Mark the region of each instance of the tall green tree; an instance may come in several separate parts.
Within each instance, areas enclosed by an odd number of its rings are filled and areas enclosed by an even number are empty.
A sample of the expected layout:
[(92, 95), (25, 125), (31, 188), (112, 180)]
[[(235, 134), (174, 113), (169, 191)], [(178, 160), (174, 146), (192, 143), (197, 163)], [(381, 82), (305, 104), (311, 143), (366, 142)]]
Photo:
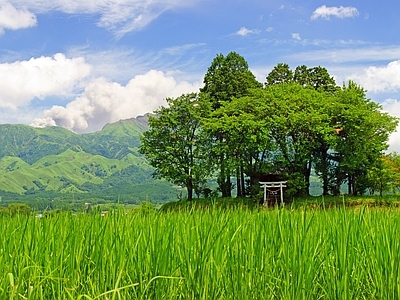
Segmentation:
[(266, 86), (271, 85), (283, 83), (288, 83), (292, 82), (294, 78), (293, 76), (293, 72), (290, 68), (288, 64), (284, 63), (278, 63), (271, 71), (266, 78)]
[(250, 91), (248, 96), (235, 99), (226, 103), (212, 114), (216, 117), (205, 125), (217, 131), (225, 130), (234, 132), (221, 145), (225, 147), (229, 157), (242, 166), (246, 175), (251, 178), (258, 178), (264, 174), (274, 173), (283, 176), (288, 180), (290, 187), (289, 193), (296, 196), (308, 194), (309, 186), (308, 180), (310, 171), (309, 165), (310, 157), (318, 143), (317, 137), (334, 133), (331, 129), (329, 116), (325, 110), (325, 95), (312, 89), (307, 88), (293, 82), (267, 86), (263, 89), (254, 89)]
[(262, 88), (249, 91), (249, 96), (239, 98), (235, 98), (230, 102), (226, 102), (219, 108), (212, 113), (212, 117), (205, 122), (205, 128), (211, 132), (224, 134), (225, 138), (218, 145), (218, 149), (227, 154), (227, 160), (230, 165), (238, 171), (236, 175), (238, 181), (237, 185), (238, 196), (243, 197), (252, 191), (251, 180), (248, 186), (245, 181), (245, 176), (253, 178), (265, 171), (266, 166), (271, 160), (269, 156), (273, 151), (275, 144), (270, 137), (270, 117), (263, 102), (259, 100), (263, 98), (258, 94), (263, 92)]
[[(294, 73), (287, 64), (279, 64), (267, 75), (267, 86), (292, 82), (296, 83), (307, 89), (311, 89), (321, 93), (323, 97), (321, 97), (320, 101), (324, 102), (324, 114), (332, 114), (334, 111), (334, 102), (330, 97), (335, 94), (338, 89), (336, 85), (335, 81), (325, 68), (319, 66), (310, 68), (304, 65), (296, 67)], [(304, 171), (305, 177), (299, 181), (304, 180), (306, 188), (310, 186), (310, 177), (312, 168), (314, 167), (317, 173), (321, 178), (323, 182), (323, 194), (326, 195), (329, 193), (329, 180), (328, 171), (331, 166), (328, 153), (332, 139), (331, 135), (326, 132), (315, 133), (313, 139), (314, 149), (307, 160), (307, 165)], [(331, 119), (332, 123), (334, 123), (334, 119)], [(335, 126), (335, 124), (331, 124), (331, 126)]]
[(389, 178), (388, 182), (389, 181), (388, 185), (390, 190), (395, 193), (399, 193), (400, 191), (400, 154), (396, 152), (391, 152), (393, 153), (384, 154), (382, 158), (382, 168), (383, 170), (382, 175), (383, 179), (379, 179), (383, 181), (382, 187), (385, 188), (385, 181)]
[(397, 192), (397, 187), (400, 176), (399, 170), (396, 170), (396, 164), (398, 169), (399, 162), (399, 158), (397, 153), (391, 153), (387, 155), (382, 155), (381, 159), (376, 161), (375, 165), (370, 168), (367, 173), (366, 180), (366, 184), (371, 196), (376, 193), (380, 193), (378, 194), (382, 197), (384, 192)]
[[(239, 98), (248, 94), (248, 90), (252, 88), (261, 88), (262, 84), (257, 81), (255, 77), (249, 69), (248, 65), (245, 59), (235, 52), (231, 52), (227, 55), (219, 54), (213, 60), (204, 77), (204, 87), (200, 89), (200, 92), (208, 95), (211, 103), (212, 109), (215, 110), (221, 107), (223, 103), (232, 101), (233, 98)], [(235, 132), (222, 131), (220, 132), (213, 132), (214, 146), (214, 157), (219, 168), (219, 175), (217, 181), (223, 197), (230, 197), (232, 188), (231, 177), (233, 170), (241, 167), (233, 167), (229, 164), (230, 160), (227, 153), (222, 145), (226, 145), (226, 140), (232, 139), (228, 136)], [(240, 180), (237, 180), (237, 189), (241, 191), (242, 189)], [(241, 177), (240, 170), (235, 172)]]
[(203, 97), (195, 93), (181, 95), (180, 97), (167, 99), (168, 107), (162, 107), (154, 112), (156, 115), (149, 118), (149, 130), (142, 135), (141, 142), (140, 152), (145, 155), (151, 166), (155, 167), (154, 178), (164, 178), (175, 184), (185, 186), (188, 193), (188, 200), (192, 200), (195, 187), (202, 184), (207, 177), (211, 174), (212, 168), (208, 162), (209, 152), (210, 146), (208, 137), (204, 135), (201, 126), (201, 120), (208, 113), (209, 107), (209, 100), (205, 101)]
[(310, 177), (312, 162), (312, 155), (316, 149), (320, 146), (320, 138), (327, 139), (331, 132), (330, 117), (326, 110), (327, 96), (312, 89), (307, 88), (295, 83), (288, 84), (279, 84), (266, 87), (264, 97), (269, 100), (269, 112), (272, 118), (271, 127), (272, 137), (279, 148), (279, 156), (280, 162), (278, 163), (285, 172), (292, 190), (292, 194), (296, 196), (309, 195)]
[(308, 68), (306, 65), (302, 65), (295, 68), (293, 80), (297, 83), (305, 87), (309, 87), (318, 91), (325, 92), (333, 94), (339, 89), (333, 77), (328, 73), (327, 69), (320, 66)]
[(332, 146), (336, 166), (334, 175), (335, 179), (335, 192), (337, 193), (340, 185), (347, 180), (348, 187), (348, 193), (355, 195), (363, 193), (367, 187), (364, 183), (369, 170), (374, 167), (381, 158), (383, 152), (388, 146), (387, 142), (390, 134), (395, 130), (399, 120), (382, 111), (380, 105), (372, 101), (366, 97), (366, 90), (350, 80), (347, 85), (344, 85), (336, 97), (336, 101), (340, 104), (340, 111), (336, 117), (336, 121), (340, 126), (341, 130), (337, 136), (335, 143)]
[[(324, 94), (326, 96), (322, 99), (325, 100), (324, 107), (324, 111), (330, 116), (332, 131), (337, 129), (335, 117), (336, 108), (335, 101), (329, 96), (333, 96), (338, 92), (339, 88), (336, 83), (333, 77), (328, 73), (327, 69), (320, 66), (308, 68), (304, 65), (296, 67), (294, 74), (294, 80), (305, 87), (313, 89)], [(318, 145), (313, 152), (310, 160), (309, 169), (310, 173), (313, 166), (322, 181), (323, 195), (329, 195), (329, 170), (332, 169), (332, 163), (329, 154), (333, 138), (331, 130), (330, 134), (317, 134), (316, 139)]]

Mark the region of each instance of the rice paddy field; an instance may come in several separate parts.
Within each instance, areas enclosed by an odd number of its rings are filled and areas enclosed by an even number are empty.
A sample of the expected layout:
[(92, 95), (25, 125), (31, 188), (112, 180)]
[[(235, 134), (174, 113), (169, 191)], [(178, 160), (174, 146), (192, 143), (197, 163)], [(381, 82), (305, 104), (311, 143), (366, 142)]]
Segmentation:
[(38, 218), (34, 216), (1, 216), (0, 224), (0, 299), (400, 299), (400, 217), (398, 208), (385, 208), (361, 207), (348, 209), (268, 209), (256, 210), (234, 209), (208, 209), (168, 212), (130, 213), (123, 211), (110, 212), (106, 215), (60, 213), (48, 218)]

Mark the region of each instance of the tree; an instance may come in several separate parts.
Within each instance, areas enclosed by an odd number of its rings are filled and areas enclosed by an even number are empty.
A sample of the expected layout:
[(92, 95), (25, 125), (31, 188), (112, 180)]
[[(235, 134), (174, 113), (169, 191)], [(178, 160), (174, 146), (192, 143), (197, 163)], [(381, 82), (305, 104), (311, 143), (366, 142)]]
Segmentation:
[(304, 65), (297, 67), (294, 72), (294, 81), (303, 86), (304, 87), (308, 87), (313, 89), (317, 91), (331, 93), (329, 94), (334, 94), (338, 89), (338, 88), (334, 79), (328, 72), (327, 69), (320, 66), (308, 68)]
[(285, 172), (288, 179), (288, 185), (290, 185), (294, 196), (300, 196), (309, 195), (310, 177), (312, 166), (312, 156), (316, 149), (320, 148), (320, 139), (326, 140), (331, 133), (330, 117), (326, 109), (326, 104), (329, 103), (328, 96), (312, 89), (305, 87), (293, 82), (293, 83), (278, 84), (266, 87), (264, 97), (268, 100), (269, 112), (271, 115), (271, 127), (272, 138), (279, 147), (275, 157), (280, 160), (274, 164), (280, 166), (281, 172)]
[(383, 152), (388, 146), (387, 142), (390, 134), (396, 129), (398, 119), (387, 114), (381, 111), (381, 106), (366, 97), (366, 91), (355, 83), (350, 80), (347, 85), (343, 85), (342, 89), (336, 94), (336, 99), (340, 109), (335, 116), (335, 120), (340, 127), (340, 133), (336, 135), (335, 141), (332, 145), (332, 158), (336, 166), (332, 177), (335, 178), (334, 193), (338, 193), (339, 188), (342, 183), (347, 181), (348, 187), (348, 193), (353, 195), (362, 194), (366, 188), (366, 178), (369, 170), (374, 167), (381, 158)]
[[(201, 93), (208, 94), (211, 103), (212, 109), (215, 110), (222, 106), (224, 102), (229, 102), (234, 98), (239, 98), (247, 95), (249, 89), (254, 88), (261, 88), (262, 84), (257, 81), (255, 77), (251, 72), (245, 59), (235, 52), (231, 52), (226, 56), (220, 54), (216, 56), (207, 71), (204, 78), (204, 87), (200, 89)], [(219, 167), (219, 175), (217, 181), (223, 197), (230, 197), (232, 187), (231, 178), (231, 167), (228, 163), (228, 154), (221, 150), (225, 149), (222, 144), (226, 145), (225, 141), (230, 138), (226, 136), (233, 132), (224, 131), (224, 133), (220, 132), (213, 132), (214, 143), (215, 147), (213, 149), (214, 157)], [(242, 189), (240, 181), (237, 181), (238, 190)]]
[(399, 154), (395, 152), (383, 155), (382, 159), (382, 163), (383, 175), (384, 179), (389, 178), (389, 184), (388, 182), (389, 188), (389, 189), (396, 193), (400, 192), (400, 154)]
[(219, 108), (212, 113), (212, 117), (207, 119), (204, 126), (210, 133), (221, 133), (225, 138), (219, 143), (216, 151), (220, 151), (226, 154), (226, 160), (228, 165), (237, 170), (237, 189), (238, 197), (245, 197), (252, 189), (250, 180), (247, 192), (246, 189), (245, 174), (251, 178), (260, 174), (263, 168), (265, 163), (269, 161), (267, 156), (275, 146), (269, 135), (270, 123), (269, 115), (265, 110), (266, 106), (260, 100), (259, 93), (262, 93), (262, 89), (249, 90), (249, 95), (241, 98), (233, 98), (231, 102), (226, 102)]
[(384, 192), (392, 191), (397, 192), (399, 184), (400, 177), (399, 166), (400, 158), (397, 153), (391, 153), (387, 155), (382, 155), (382, 158), (376, 162), (376, 164), (369, 169), (367, 173), (366, 179), (367, 183), (367, 188), (369, 189), (370, 195), (374, 195), (377, 191), (381, 197)]
[(317, 137), (332, 134), (329, 115), (325, 112), (326, 95), (295, 83), (291, 82), (268, 86), (264, 89), (254, 89), (249, 91), (249, 95), (225, 103), (213, 113), (214, 118), (204, 125), (208, 128), (222, 132), (226, 131), (232, 132), (220, 145), (232, 160), (231, 164), (242, 167), (245, 174), (251, 178), (259, 178), (260, 175), (272, 173), (286, 177), (291, 187), (290, 193), (295, 196), (308, 194), (309, 184), (308, 179), (310, 175), (310, 161), (312, 153), (318, 145)]
[(234, 98), (239, 98), (245, 96), (250, 88), (261, 88), (262, 84), (257, 81), (255, 77), (249, 69), (247, 61), (240, 55), (235, 52), (231, 52), (226, 56), (220, 54), (215, 57), (207, 71), (203, 81), (204, 85), (199, 92), (208, 94), (214, 110), (221, 106), (223, 102), (230, 101)]
[[(326, 134), (319, 134), (316, 136), (316, 140), (319, 144), (312, 153), (312, 157), (310, 161), (315, 169), (316, 172), (322, 181), (323, 195), (329, 195), (329, 171), (332, 167), (329, 152), (333, 139), (332, 132), (336, 132), (337, 126), (335, 116), (337, 106), (335, 100), (330, 97), (336, 95), (339, 89), (334, 79), (325, 68), (318, 66), (319, 67), (308, 68), (304, 65), (296, 68), (295, 73), (295, 78), (296, 82), (304, 86), (315, 90), (324, 94), (325, 106), (324, 110), (330, 117), (330, 124), (332, 128), (328, 135)], [(312, 166), (310, 164), (310, 171)]]
[[(319, 66), (317, 67), (309, 68), (304, 65), (296, 67), (294, 73), (287, 64), (278, 64), (269, 74), (267, 77), (267, 86), (293, 82), (299, 84), (304, 88), (314, 90), (323, 94), (319, 101), (324, 102), (323, 109), (323, 114), (332, 116), (334, 103), (330, 96), (334, 95), (338, 88), (332, 76), (331, 77), (326, 69)], [(314, 167), (317, 173), (321, 178), (323, 182), (323, 194), (328, 195), (328, 171), (331, 166), (330, 164), (328, 152), (330, 148), (330, 142), (332, 138), (331, 134), (334, 129), (333, 127), (331, 131), (315, 133), (313, 139), (314, 149), (307, 160), (307, 166), (304, 167), (304, 178), (299, 179), (300, 183), (303, 179), (306, 187), (304, 193), (308, 194), (308, 189), (310, 182), (311, 169)], [(334, 127), (335, 123), (330, 125)], [(318, 103), (320, 107), (322, 103)], [(331, 118), (332, 122), (335, 120)]]
[(271, 85), (283, 83), (288, 83), (293, 81), (293, 73), (288, 64), (284, 63), (278, 63), (268, 75), (266, 78), (266, 86)]
[(177, 98), (167, 98), (168, 107), (162, 107), (155, 111), (155, 116), (149, 118), (149, 130), (143, 134), (141, 138), (142, 144), (140, 147), (140, 152), (145, 155), (149, 162), (155, 169), (153, 176), (156, 178), (164, 178), (175, 184), (186, 186), (188, 193), (188, 200), (192, 200), (193, 196), (193, 191), (196, 186), (202, 184), (207, 176), (211, 173), (212, 169), (208, 163), (208, 154), (209, 146), (208, 139), (205, 137), (201, 128), (201, 121), (203, 116), (208, 113), (209, 107), (209, 102), (205, 100), (196, 93), (182, 95)]

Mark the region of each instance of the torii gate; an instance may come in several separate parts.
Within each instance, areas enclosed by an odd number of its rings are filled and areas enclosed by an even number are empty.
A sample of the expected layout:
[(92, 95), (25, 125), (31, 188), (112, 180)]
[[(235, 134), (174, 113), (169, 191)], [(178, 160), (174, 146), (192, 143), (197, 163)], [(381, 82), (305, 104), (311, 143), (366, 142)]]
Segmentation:
[[(280, 181), (278, 182), (260, 182), (260, 186), (263, 188), (264, 192), (264, 206), (267, 202), (267, 194), (268, 188), (280, 188), (280, 194), (281, 206), (284, 206), (283, 197), (283, 188), (288, 186), (286, 186), (287, 181)], [(276, 192), (277, 192), (277, 190), (273, 191)]]

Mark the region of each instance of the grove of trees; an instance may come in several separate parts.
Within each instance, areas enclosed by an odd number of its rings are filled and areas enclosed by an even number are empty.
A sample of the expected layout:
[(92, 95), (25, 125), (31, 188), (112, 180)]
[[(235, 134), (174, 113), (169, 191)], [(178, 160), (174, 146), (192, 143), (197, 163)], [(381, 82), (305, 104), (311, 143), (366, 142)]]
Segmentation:
[(368, 191), (381, 193), (393, 187), (400, 179), (396, 178), (395, 166), (399, 160), (396, 154), (384, 155), (389, 136), (396, 128), (398, 120), (381, 110), (381, 106), (366, 97), (366, 91), (352, 80), (339, 86), (324, 67), (298, 66), (293, 72), (287, 64), (278, 64), (267, 76), (264, 84), (257, 81), (244, 58), (235, 52), (226, 55), (218, 54), (205, 74), (203, 88), (197, 93), (180, 95), (180, 97), (167, 99), (168, 105), (157, 110), (149, 120), (149, 130), (144, 133), (140, 150), (156, 170), (154, 175), (186, 187), (188, 191), (188, 200), (192, 199), (194, 191), (198, 194), (207, 187), (207, 180), (215, 178), (218, 184), (218, 189), (223, 197), (230, 197), (234, 186), (238, 197), (252, 195), (258, 191), (258, 178), (267, 174), (275, 174), (287, 181), (289, 196), (307, 196), (310, 192), (310, 177), (313, 172), (320, 178), (324, 195), (338, 195), (342, 186), (346, 183), (349, 194), (356, 195)]

